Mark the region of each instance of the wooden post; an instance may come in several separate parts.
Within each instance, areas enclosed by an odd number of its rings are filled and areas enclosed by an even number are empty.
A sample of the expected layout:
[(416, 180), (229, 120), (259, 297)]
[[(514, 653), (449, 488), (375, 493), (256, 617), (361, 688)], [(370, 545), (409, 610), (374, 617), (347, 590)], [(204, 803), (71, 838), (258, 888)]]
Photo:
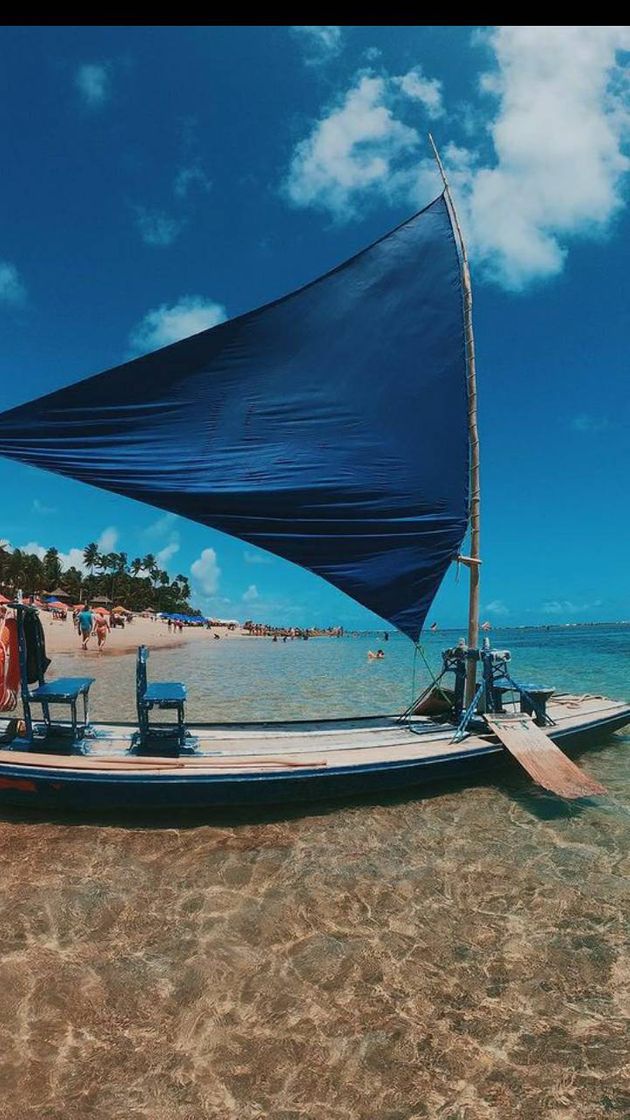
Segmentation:
[[(469, 567), (470, 578), (468, 633), (468, 649), (476, 650), (478, 646), (479, 626), (480, 543), (480, 471), (475, 354), (472, 315), (472, 292), (469, 266), (464, 239), (446, 175), (432, 135), (429, 132), (429, 138), (443, 182), (446, 201), (450, 211), (459, 244), (463, 294), (465, 339), (467, 371), (468, 420), (470, 455), (470, 523), (471, 529)], [(472, 701), (476, 686), (476, 661), (472, 659), (468, 661), (465, 702), (466, 706)]]

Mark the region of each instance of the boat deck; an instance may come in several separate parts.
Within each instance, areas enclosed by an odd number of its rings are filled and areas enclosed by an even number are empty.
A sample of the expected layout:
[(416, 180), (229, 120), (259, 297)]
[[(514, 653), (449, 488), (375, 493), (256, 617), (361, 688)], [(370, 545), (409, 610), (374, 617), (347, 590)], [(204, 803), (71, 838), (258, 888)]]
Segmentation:
[[(190, 729), (190, 747), (178, 754), (138, 752), (133, 750), (134, 726), (97, 723), (78, 747), (63, 746), (63, 740), (49, 740), (25, 749), (18, 740), (0, 752), (0, 776), (4, 767), (34, 767), (62, 771), (98, 771), (121, 770), (146, 775), (175, 770), (198, 774), (283, 771), (290, 769), (341, 769), (458, 757), (473, 753), (503, 752), (499, 741), (490, 733), (470, 733), (460, 742), (453, 742), (454, 728), (449, 724), (440, 725), (423, 716), (401, 724), (395, 715), (341, 720), (199, 725)], [(547, 709), (555, 725), (545, 729), (552, 739), (561, 740), (591, 732), (615, 729), (630, 721), (630, 705), (597, 696), (562, 696), (555, 696)]]

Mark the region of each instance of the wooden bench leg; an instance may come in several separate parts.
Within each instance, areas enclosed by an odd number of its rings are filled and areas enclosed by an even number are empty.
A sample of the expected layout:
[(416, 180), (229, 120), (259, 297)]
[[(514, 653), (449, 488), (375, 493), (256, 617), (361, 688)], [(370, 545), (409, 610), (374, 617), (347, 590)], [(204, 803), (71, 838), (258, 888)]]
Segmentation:
[(141, 705), (140, 732), (140, 741), (143, 748), (146, 746), (148, 735), (148, 710), (144, 701)]
[(41, 705), (43, 718), (46, 726), (46, 734), (48, 735), (51, 729), (51, 720), (49, 704), (45, 701), (41, 701)]

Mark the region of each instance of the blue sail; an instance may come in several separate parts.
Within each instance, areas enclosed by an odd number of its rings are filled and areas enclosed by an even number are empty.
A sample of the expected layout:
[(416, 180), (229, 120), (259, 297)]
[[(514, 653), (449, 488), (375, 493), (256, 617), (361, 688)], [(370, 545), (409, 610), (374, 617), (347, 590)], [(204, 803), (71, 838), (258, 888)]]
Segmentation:
[(420, 213), (330, 273), (278, 301), (169, 346), (0, 414), (0, 454), (170, 511), (252, 543), (316, 573), (416, 640), (446, 569), (460, 548), (468, 518), (468, 452), (466, 369), (460, 265), (448, 208), (442, 195)]

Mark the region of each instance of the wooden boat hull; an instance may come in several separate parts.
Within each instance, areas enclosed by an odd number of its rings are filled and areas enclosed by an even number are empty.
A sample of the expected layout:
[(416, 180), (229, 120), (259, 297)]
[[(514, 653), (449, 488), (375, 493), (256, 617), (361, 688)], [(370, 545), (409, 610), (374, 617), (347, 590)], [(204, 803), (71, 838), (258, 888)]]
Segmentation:
[[(27, 750), (14, 746), (0, 750), (0, 803), (37, 808), (82, 811), (108, 810), (139, 811), (238, 807), (253, 809), (274, 805), (343, 799), (363, 795), (377, 796), (417, 789), (434, 782), (488, 774), (496, 767), (510, 763), (502, 746), (490, 736), (470, 735), (458, 745), (452, 742), (454, 728), (419, 719), (410, 727), (398, 724), (395, 716), (352, 720), (203, 726), (192, 729), (198, 747), (193, 755), (143, 757), (129, 752), (134, 727), (99, 724), (80, 750), (53, 753), (52, 744)], [(630, 706), (597, 698), (582, 700), (568, 698), (550, 708), (555, 724), (548, 733), (563, 749), (605, 736), (630, 723)]]

